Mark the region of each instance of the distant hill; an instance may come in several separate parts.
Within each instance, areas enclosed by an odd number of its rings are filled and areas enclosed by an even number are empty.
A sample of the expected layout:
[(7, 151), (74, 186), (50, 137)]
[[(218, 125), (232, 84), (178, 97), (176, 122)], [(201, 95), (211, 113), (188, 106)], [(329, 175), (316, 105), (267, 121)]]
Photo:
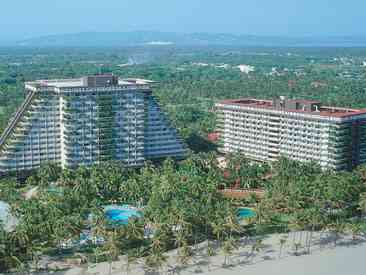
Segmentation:
[(43, 36), (19, 41), (14, 44), (17, 46), (42, 47), (107, 47), (126, 46), (149, 45), (159, 46), (170, 45), (176, 45), (180, 46), (187, 45), (200, 45), (204, 46), (215, 45), (240, 46), (320, 46), (337, 46), (341, 47), (354, 46), (366, 46), (366, 37), (288, 37), (266, 36), (244, 35), (225, 34), (197, 33), (188, 34), (164, 32), (146, 31), (136, 31), (132, 32), (87, 32), (70, 34)]

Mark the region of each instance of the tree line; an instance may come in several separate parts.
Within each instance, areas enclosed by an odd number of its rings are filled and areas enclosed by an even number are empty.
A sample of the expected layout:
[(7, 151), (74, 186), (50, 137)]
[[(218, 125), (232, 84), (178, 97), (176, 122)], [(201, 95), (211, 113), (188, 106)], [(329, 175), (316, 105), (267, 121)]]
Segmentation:
[[(362, 233), (364, 224), (361, 218), (366, 206), (365, 168), (361, 167), (353, 172), (322, 171), (317, 165), (310, 163), (300, 163), (284, 159), (270, 166), (259, 163), (253, 163), (239, 155), (228, 156), (227, 168), (222, 169), (215, 153), (203, 153), (192, 155), (180, 163), (169, 159), (158, 165), (150, 163), (139, 169), (127, 169), (114, 162), (90, 167), (80, 167), (75, 170), (63, 170), (51, 164), (41, 168), (28, 178), (25, 186), (11, 179), (1, 179), (0, 198), (9, 203), (18, 222), (13, 231), (0, 230), (0, 266), (2, 271), (11, 269), (36, 270), (42, 257), (55, 255), (62, 256), (81, 254), (90, 262), (117, 260), (119, 255), (126, 255), (129, 260), (143, 259), (147, 269), (159, 270), (166, 260), (166, 251), (177, 248), (182, 268), (194, 257), (198, 244), (206, 241), (208, 250), (218, 247), (227, 256), (225, 262), (230, 260), (230, 255), (240, 243), (240, 238), (275, 232), (283, 233), (301, 231), (312, 232), (327, 231), (339, 237), (342, 232), (352, 232), (356, 235)], [(133, 219), (125, 226), (115, 226), (105, 217), (104, 206), (113, 204), (129, 204), (143, 209), (143, 218)], [(250, 196), (243, 200), (225, 198), (219, 191), (223, 188), (261, 188), (266, 191), (263, 200)], [(256, 210), (256, 217), (248, 223), (242, 223), (238, 216), (238, 207), (250, 207)], [(82, 235), (86, 230), (96, 239), (103, 239), (100, 243), (88, 240), (86, 244), (65, 247), (65, 243), (78, 244)], [(36, 195), (24, 200), (24, 191), (37, 187)], [(146, 228), (152, 230), (152, 235), (146, 235)], [(207, 258), (214, 251), (207, 251)]]

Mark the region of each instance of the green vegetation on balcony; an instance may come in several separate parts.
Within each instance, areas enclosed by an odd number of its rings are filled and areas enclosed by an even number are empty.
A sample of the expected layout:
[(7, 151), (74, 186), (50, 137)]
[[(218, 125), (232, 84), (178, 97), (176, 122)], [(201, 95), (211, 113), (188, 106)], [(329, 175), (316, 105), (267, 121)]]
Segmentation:
[(115, 142), (114, 137), (115, 117), (115, 112), (113, 109), (113, 99), (114, 99), (112, 94), (104, 94), (96, 97), (97, 111), (97, 116), (95, 119), (95, 125), (98, 130), (97, 134), (98, 138), (100, 152), (98, 156), (99, 161), (105, 161), (114, 159), (115, 153)]

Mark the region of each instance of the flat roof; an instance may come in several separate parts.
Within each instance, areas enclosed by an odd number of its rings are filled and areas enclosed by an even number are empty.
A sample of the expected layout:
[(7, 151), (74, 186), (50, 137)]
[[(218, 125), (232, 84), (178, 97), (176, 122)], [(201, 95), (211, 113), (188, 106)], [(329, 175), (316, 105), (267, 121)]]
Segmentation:
[[(334, 117), (341, 118), (348, 117), (356, 115), (366, 114), (366, 109), (356, 109), (336, 107), (324, 106), (320, 106), (320, 108), (316, 111), (292, 109), (287, 109), (283, 111), (285, 111), (297, 113), (301, 113), (329, 117)], [(264, 100), (248, 98), (243, 98), (241, 99), (233, 99), (223, 100), (219, 102), (220, 104), (229, 105), (252, 107), (260, 109), (278, 110), (280, 109), (275, 108), (273, 100)], [(316, 104), (320, 103), (319, 101), (305, 100), (290, 100), (293, 101), (304, 103)]]
[[(84, 79), (84, 77), (80, 78), (70, 79), (58, 79), (42, 80), (38, 80), (24, 83), (27, 85), (32, 86), (56, 87), (57, 88), (70, 88), (87, 87), (87, 85)], [(143, 85), (148, 85), (152, 84), (157, 83), (157, 82), (150, 80), (138, 78), (128, 78), (124, 79), (118, 79), (118, 85), (121, 86), (125, 86), (132, 85), (130, 86)], [(101, 75), (102, 77), (105, 75)]]
[(25, 83), (31, 85), (33, 84), (50, 87), (63, 88), (76, 87), (80, 87), (84, 86), (83, 81), (81, 78), (79, 79), (64, 79), (44, 80), (37, 80), (33, 82), (31, 82)]

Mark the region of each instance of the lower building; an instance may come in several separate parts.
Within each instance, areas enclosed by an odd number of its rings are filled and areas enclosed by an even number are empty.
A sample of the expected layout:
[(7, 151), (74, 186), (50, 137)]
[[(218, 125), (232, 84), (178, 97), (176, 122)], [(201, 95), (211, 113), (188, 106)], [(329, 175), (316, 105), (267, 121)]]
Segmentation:
[(275, 161), (282, 157), (286, 157), (290, 159), (300, 161), (317, 162), (323, 169), (351, 169), (358, 165), (366, 162), (366, 110), (323, 106), (320, 102), (316, 101), (287, 99), (283, 97), (273, 100), (246, 99), (225, 100), (216, 104), (218, 119), (218, 128), (220, 132), (220, 150), (224, 153), (240, 152), (249, 158), (261, 161)]

